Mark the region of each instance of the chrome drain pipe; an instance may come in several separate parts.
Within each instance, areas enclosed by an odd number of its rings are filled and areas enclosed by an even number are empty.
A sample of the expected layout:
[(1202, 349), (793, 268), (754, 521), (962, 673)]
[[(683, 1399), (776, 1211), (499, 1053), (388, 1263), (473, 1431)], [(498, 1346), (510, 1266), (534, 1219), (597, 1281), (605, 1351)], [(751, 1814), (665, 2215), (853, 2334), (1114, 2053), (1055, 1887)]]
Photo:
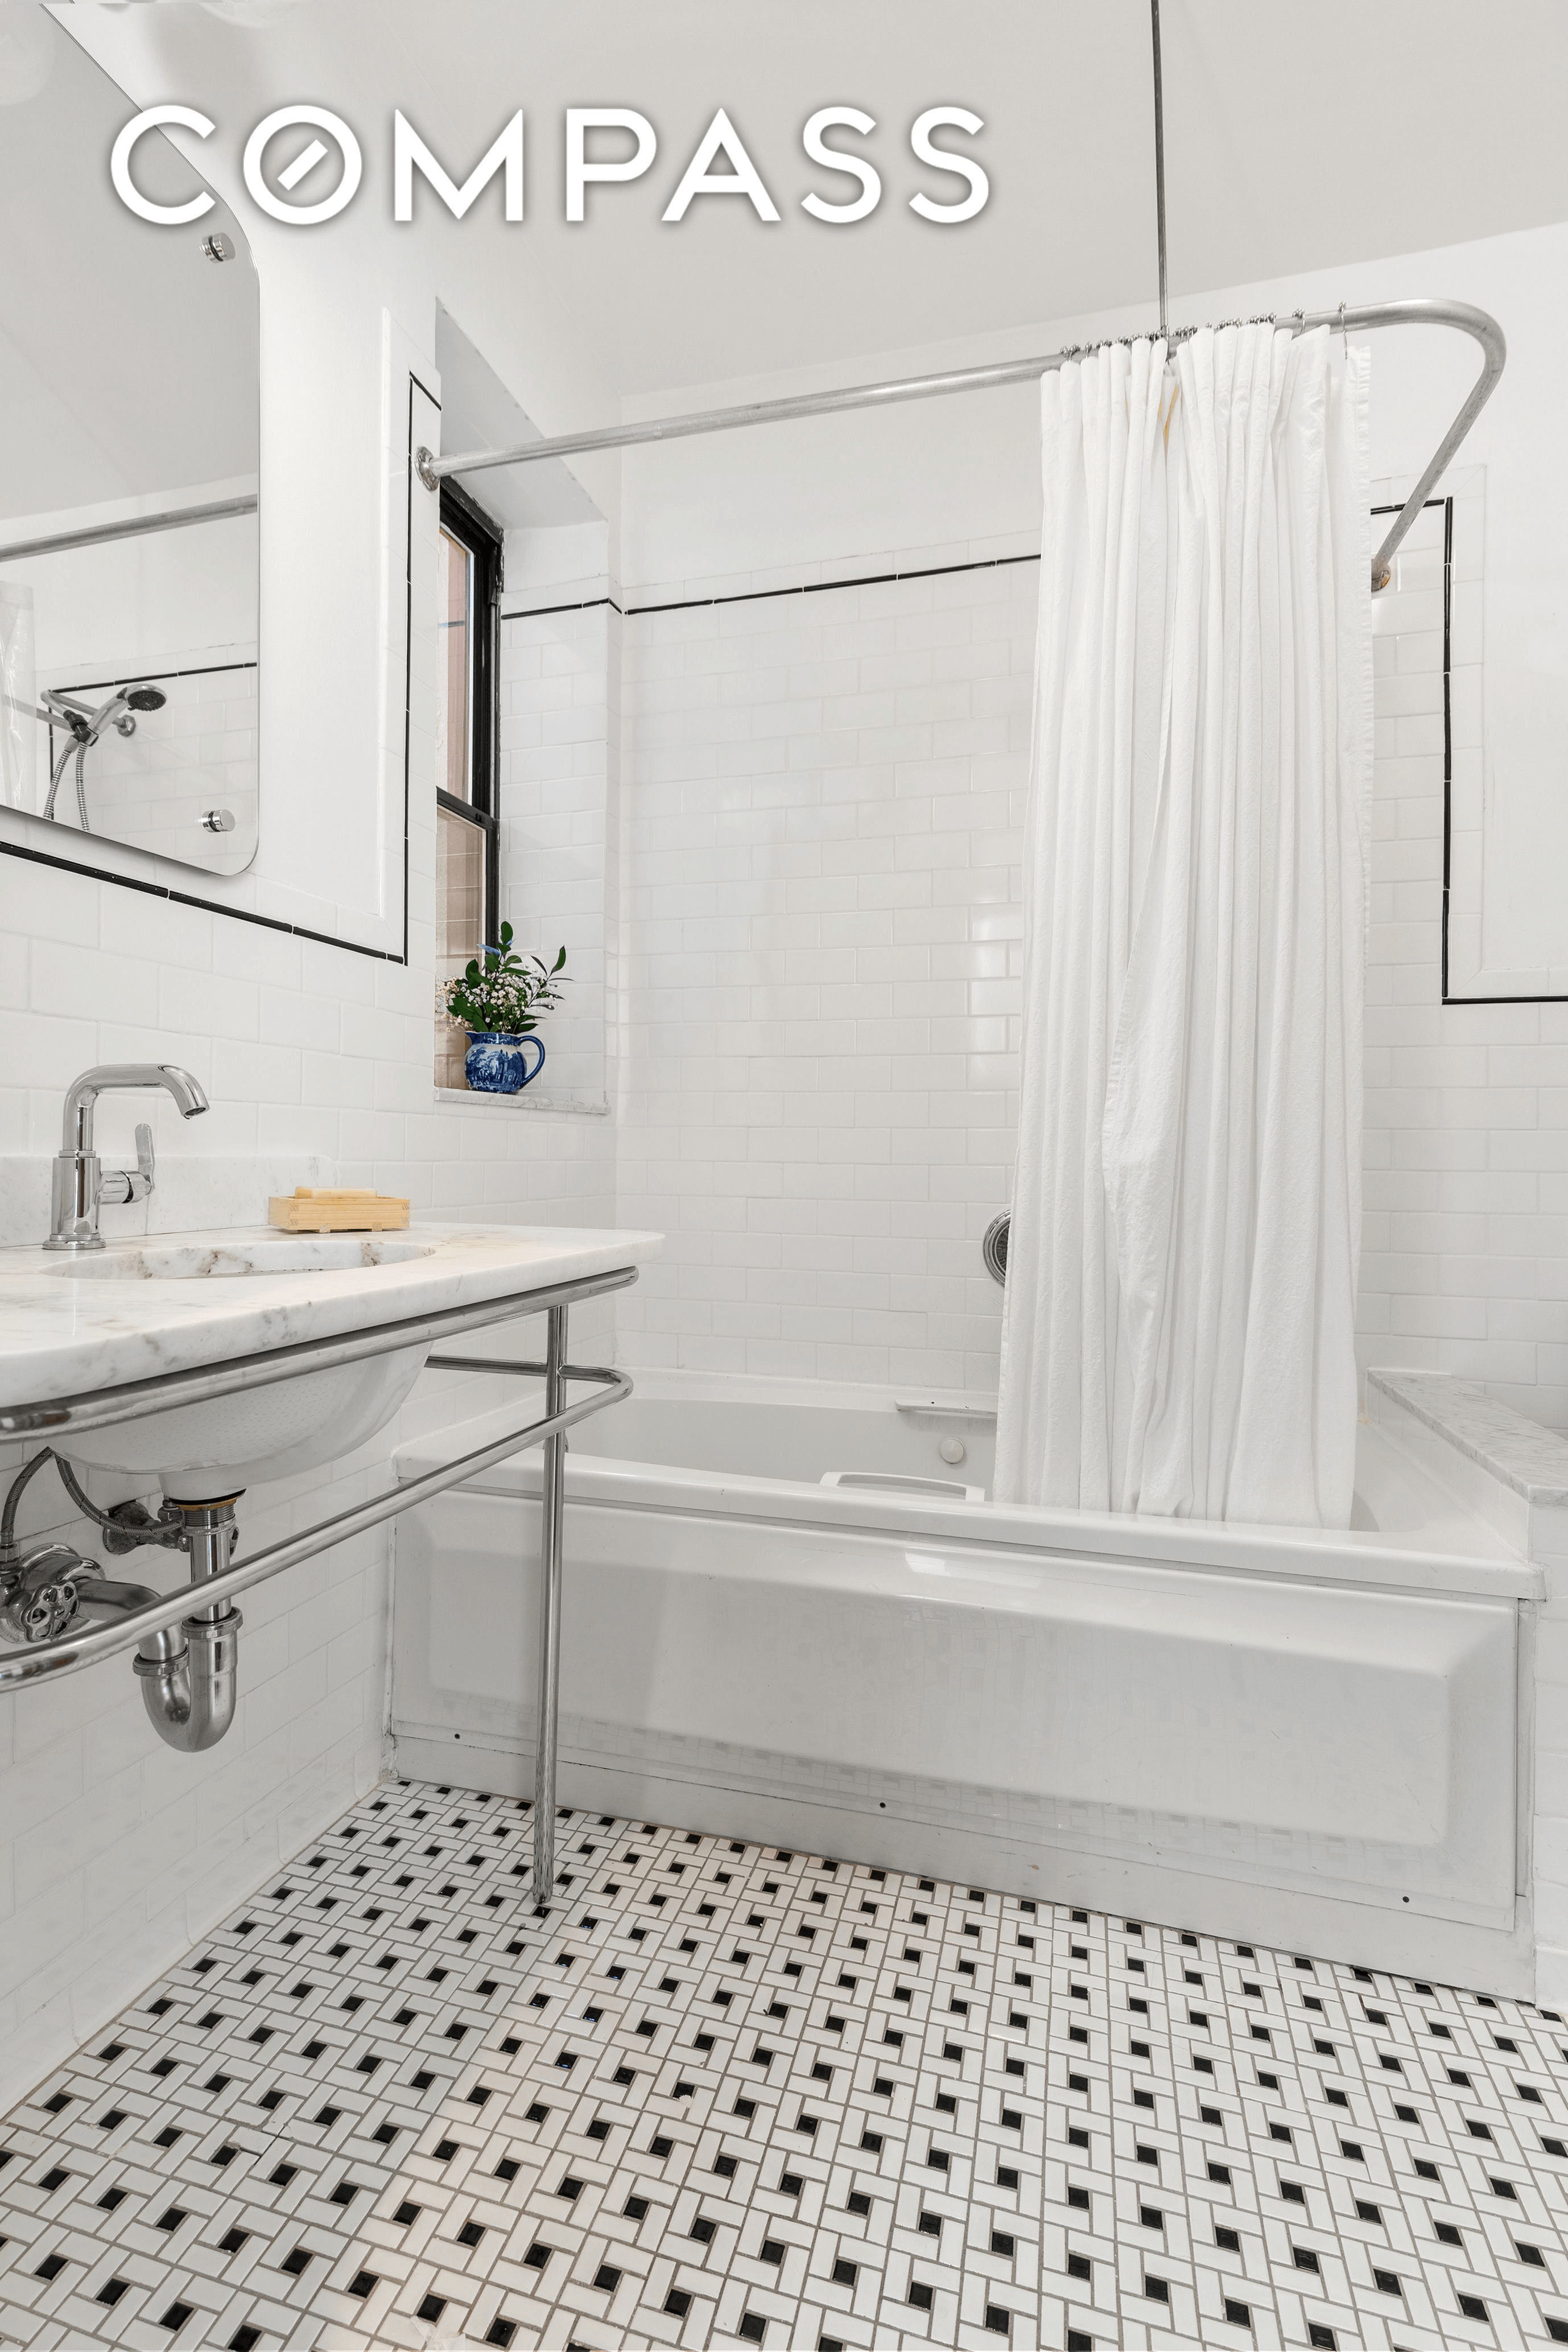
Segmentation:
[(143, 1637), (132, 1662), (150, 1721), (166, 1745), (185, 1753), (200, 1753), (218, 1744), (232, 1725), (237, 1696), (237, 1634), (243, 1620), (237, 1610), (214, 1623), (196, 1618)]
[[(143, 1635), (132, 1662), (150, 1721), (164, 1743), (184, 1753), (200, 1753), (218, 1744), (231, 1726), (237, 1706), (238, 1635), (243, 1622), (239, 1612), (224, 1601), (202, 1608), (175, 1625), (165, 1625)], [(219, 1500), (174, 1504), (181, 1521), (178, 1542), (190, 1555), (193, 1587), (226, 1570), (237, 1533), (234, 1507), (237, 1496)]]

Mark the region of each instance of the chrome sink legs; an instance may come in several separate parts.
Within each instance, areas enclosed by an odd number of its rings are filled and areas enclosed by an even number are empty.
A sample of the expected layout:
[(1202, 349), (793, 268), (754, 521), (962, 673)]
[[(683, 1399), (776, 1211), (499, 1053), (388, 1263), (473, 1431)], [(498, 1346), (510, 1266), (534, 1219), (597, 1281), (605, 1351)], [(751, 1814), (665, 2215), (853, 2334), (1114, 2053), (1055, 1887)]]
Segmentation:
[[(557, 1429), (543, 1445), (541, 1536), (541, 1617), (531, 1889), (536, 1906), (548, 1906), (554, 1890), (554, 1843), (559, 1717), (561, 1629), (563, 1579), (565, 1434)], [(567, 1307), (552, 1307), (547, 1318), (544, 1408), (547, 1418), (560, 1416), (565, 1402), (564, 1373), (567, 1341)]]
[(554, 1894), (563, 1559), (566, 1429), (583, 1412), (567, 1403), (567, 1382), (584, 1380), (605, 1383), (616, 1395), (630, 1391), (626, 1376), (599, 1369), (573, 1366), (568, 1360), (568, 1299), (548, 1311), (546, 1349), (542, 1361), (433, 1351), (426, 1360), (426, 1370), (481, 1370), (543, 1380), (544, 1419), (538, 1426), (543, 1436), (541, 1505), (538, 1691), (533, 1796), (531, 1897), (537, 1910), (547, 1909)]

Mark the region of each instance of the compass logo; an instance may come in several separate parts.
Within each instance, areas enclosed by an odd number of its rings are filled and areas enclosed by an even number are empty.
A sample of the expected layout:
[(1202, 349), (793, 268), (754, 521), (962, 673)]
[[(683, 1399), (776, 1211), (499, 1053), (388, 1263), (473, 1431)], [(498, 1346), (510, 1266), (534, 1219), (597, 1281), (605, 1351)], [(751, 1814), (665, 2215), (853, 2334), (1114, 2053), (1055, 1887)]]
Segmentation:
[[(337, 217), (353, 201), (364, 175), (361, 142), (342, 116), (314, 104), (294, 104), (271, 112), (249, 133), (241, 156), (245, 186), (261, 212), (289, 226), (311, 226)], [(414, 221), (416, 173), (434, 201), (458, 221), (499, 176), (506, 223), (524, 219), (525, 118), (517, 110), (460, 184), (400, 110), (393, 117), (393, 218), (401, 225)], [(661, 147), (658, 133), (647, 115), (624, 106), (566, 109), (562, 126), (562, 216), (571, 225), (587, 222), (590, 190), (641, 181), (653, 170)], [(829, 105), (814, 111), (802, 127), (799, 142), (809, 165), (830, 179), (826, 193), (814, 186), (799, 198), (799, 209), (825, 226), (848, 226), (868, 218), (883, 201), (883, 173), (868, 152), (842, 143), (846, 134), (868, 141), (879, 127), (872, 115), (857, 106)], [(973, 140), (984, 129), (983, 118), (966, 107), (946, 104), (928, 107), (908, 126), (907, 147), (936, 194), (921, 184), (908, 199), (908, 208), (933, 226), (955, 226), (976, 217), (990, 198), (988, 175), (970, 153), (936, 140), (939, 131)], [(728, 111), (721, 106), (712, 117), (658, 215), (664, 225), (683, 223), (698, 197), (740, 198), (765, 223), (777, 225), (784, 215)], [(210, 210), (216, 199), (205, 191), (182, 205), (159, 204), (141, 194), (132, 174), (135, 147), (146, 131), (174, 126), (208, 139), (217, 126), (195, 108), (169, 102), (140, 111), (119, 133), (110, 153), (110, 180), (121, 200), (142, 220), (163, 226), (184, 226)], [(336, 152), (338, 174), (329, 186), (323, 172)], [(960, 182), (963, 194), (944, 191), (943, 183)]]

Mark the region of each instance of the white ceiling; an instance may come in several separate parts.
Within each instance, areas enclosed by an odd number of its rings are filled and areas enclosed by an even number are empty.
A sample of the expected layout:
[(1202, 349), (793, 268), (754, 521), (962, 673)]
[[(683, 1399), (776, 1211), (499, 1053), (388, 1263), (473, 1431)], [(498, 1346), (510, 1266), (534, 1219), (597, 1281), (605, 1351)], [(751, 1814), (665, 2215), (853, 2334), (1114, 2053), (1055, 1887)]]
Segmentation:
[[(536, 132), (531, 198), (549, 267), (629, 393), (774, 370), (1153, 299), (1157, 287), (1148, 0), (790, 0), (787, 5), (690, 0), (608, 0), (573, 8), (469, 0), (434, 15), (416, 0), (383, 0), (377, 20), (395, 21), (469, 157), (493, 136), (500, 100), (526, 99)], [(1173, 297), (1357, 258), (1416, 250), (1568, 216), (1568, 7), (1551, 0), (1166, 0), (1163, 12), (1170, 270)], [(560, 109), (594, 100), (638, 106), (661, 131), (661, 155), (647, 183), (590, 194), (588, 225), (571, 229), (559, 220)], [(917, 181), (905, 134), (917, 111), (942, 100), (970, 106), (987, 124), (976, 146), (993, 179), (991, 204), (974, 222), (956, 229), (929, 226), (907, 209)], [(800, 197), (815, 183), (798, 146), (803, 119), (826, 102), (860, 105), (880, 126), (868, 146), (884, 172), (882, 207), (864, 225), (833, 229), (800, 213)], [(784, 218), (767, 227), (742, 199), (700, 200), (679, 228), (657, 216), (717, 104), (730, 110)]]
[[(103, 12), (146, 24), (157, 70), (137, 98), (180, 94), (245, 131), (268, 105), (306, 98), (342, 110), (365, 141), (367, 205), (389, 218), (388, 124), (398, 105), (461, 178), (518, 104), (529, 118), (528, 219), (521, 227), (500, 223), (499, 182), (459, 229), (424, 203), (413, 236), (452, 236), (521, 303), (545, 290), (623, 397), (1016, 328), (1153, 299), (1155, 283), (1149, 17), (1143, 0), (313, 0), (310, 5), (171, 0), (160, 8)], [(1568, 6), (1556, 0), (1163, 0), (1172, 315), (1186, 293), (1459, 242), (1568, 216)], [(915, 113), (942, 100), (973, 107), (987, 126), (975, 146), (993, 179), (993, 201), (972, 225), (938, 229), (907, 210), (917, 179), (904, 140)], [(561, 114), (567, 104), (635, 106), (658, 127), (661, 154), (647, 181), (591, 193), (588, 225), (568, 227), (561, 206)], [(826, 103), (858, 104), (878, 118), (870, 150), (885, 173), (882, 208), (856, 227), (827, 228), (799, 209), (814, 180), (798, 146), (802, 121)], [(713, 110), (728, 108), (784, 215), (767, 227), (740, 198), (700, 199), (679, 227), (658, 216)]]
[[(542, 436), (447, 310), (438, 306), (436, 325), (436, 357), (441, 385), (441, 447), (443, 454), (521, 446)], [(506, 528), (552, 528), (603, 520), (599, 510), (561, 459), (546, 459), (521, 467), (499, 468), (474, 478), (469, 487), (487, 512)]]

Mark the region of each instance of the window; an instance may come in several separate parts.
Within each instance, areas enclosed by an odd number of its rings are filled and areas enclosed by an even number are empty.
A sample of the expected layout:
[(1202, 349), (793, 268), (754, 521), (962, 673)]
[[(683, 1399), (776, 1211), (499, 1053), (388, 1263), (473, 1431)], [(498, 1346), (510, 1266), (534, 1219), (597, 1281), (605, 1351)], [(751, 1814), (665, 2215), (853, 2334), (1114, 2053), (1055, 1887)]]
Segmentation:
[[(500, 534), (479, 508), (455, 483), (442, 484), (438, 545), (439, 726), (437, 805), (436, 969), (437, 985), (460, 973), (482, 943), (496, 939), (499, 919), (497, 781), (499, 612), (502, 568)], [(436, 1083), (461, 1087), (466, 1041), (461, 1030), (437, 1022)]]

